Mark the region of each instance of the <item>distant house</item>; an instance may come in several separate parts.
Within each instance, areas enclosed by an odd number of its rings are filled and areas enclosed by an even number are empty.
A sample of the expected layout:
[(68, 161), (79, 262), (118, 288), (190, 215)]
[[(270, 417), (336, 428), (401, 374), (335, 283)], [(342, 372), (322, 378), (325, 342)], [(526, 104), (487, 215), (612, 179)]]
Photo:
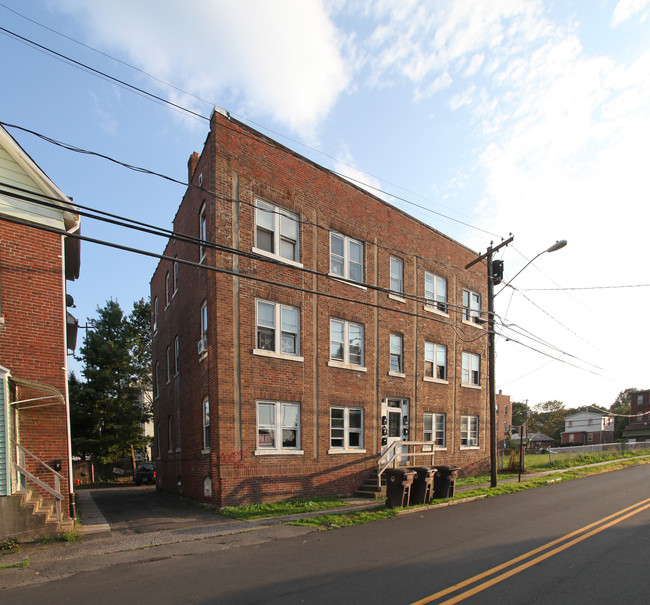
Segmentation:
[[(80, 273), (79, 240), (65, 235), (79, 230), (79, 219), (69, 198), (62, 193), (9, 134), (0, 126), (0, 538), (13, 537), (24, 540), (56, 532), (73, 514), (69, 412), (67, 388), (67, 349), (75, 348), (76, 320), (67, 312), (66, 281), (76, 279)], [(51, 515), (42, 513), (43, 508), (50, 509)]]
[(497, 443), (501, 443), (505, 441), (509, 435), (512, 427), (512, 407), (509, 395), (504, 395), (501, 390), (496, 395), (496, 411), (495, 409)]
[[(552, 447), (554, 443), (554, 439), (542, 433), (529, 433), (527, 436), (528, 441), (527, 442), (527, 449), (537, 450), (544, 449), (550, 447)], [(513, 434), (511, 437), (511, 441), (518, 445), (520, 438), (518, 434)]]
[(565, 428), (561, 435), (561, 445), (571, 445), (578, 444), (583, 445), (612, 443), (614, 440), (614, 418), (605, 414), (594, 412), (578, 412), (580, 413), (565, 417)]
[(639, 442), (650, 441), (650, 390), (644, 390), (633, 394), (631, 397), (631, 417), (629, 425), (624, 429), (623, 436), (627, 441), (632, 442), (638, 441)]

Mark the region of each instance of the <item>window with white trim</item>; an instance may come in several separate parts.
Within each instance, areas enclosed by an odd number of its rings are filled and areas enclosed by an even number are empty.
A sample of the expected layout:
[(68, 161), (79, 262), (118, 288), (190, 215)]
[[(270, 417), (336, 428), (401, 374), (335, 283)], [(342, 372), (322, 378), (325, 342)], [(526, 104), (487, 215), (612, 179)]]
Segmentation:
[(424, 418), (423, 441), (434, 441), (434, 448), (446, 448), (446, 413), (425, 413), (423, 417)]
[(153, 327), (152, 325), (153, 334), (156, 335), (158, 330), (158, 297), (154, 297), (153, 312)]
[(300, 352), (300, 313), (299, 308), (266, 301), (258, 300), (256, 304), (256, 346), (258, 350), (269, 351), (279, 354), (298, 356)]
[(203, 432), (203, 449), (206, 450), (210, 449), (210, 411), (209, 400), (206, 396), (202, 403)]
[(447, 380), (447, 347), (444, 345), (429, 342), (425, 342), (424, 353), (425, 351), (425, 377), (441, 380)]
[(481, 294), (465, 289), (463, 291), (463, 304), (462, 317), (464, 321), (466, 321), (477, 324), (481, 324)]
[(478, 423), (479, 417), (475, 415), (461, 415), (460, 436), (461, 439), (460, 444), (461, 448), (478, 448)]
[(206, 207), (205, 202), (201, 207), (199, 215), (199, 237), (201, 241), (199, 248), (199, 262), (201, 262), (205, 259), (206, 253), (206, 248), (205, 243), (207, 240), (207, 226), (206, 211)]
[(361, 283), (363, 282), (363, 243), (337, 233), (330, 232), (330, 272), (334, 275), (338, 276)]
[(403, 373), (404, 368), (403, 359), (403, 338), (401, 334), (390, 333), (390, 371), (396, 373)]
[(364, 325), (336, 319), (330, 319), (330, 360), (336, 362), (348, 365), (359, 366), (364, 366)]
[(176, 336), (174, 342), (174, 375), (177, 376), (179, 372), (179, 363), (180, 349), (179, 340), (178, 336)]
[(425, 271), (424, 276), (424, 295), (427, 304), (435, 308), (443, 313), (448, 313), (447, 279)]
[(474, 353), (464, 352), (462, 354), (462, 364), (461, 383), (465, 385), (476, 386), (480, 386), (480, 355)]
[(201, 306), (200, 316), (201, 326), (201, 339), (207, 342), (208, 336), (208, 311), (207, 302), (203, 302)]
[(171, 350), (169, 344), (166, 348), (166, 381), (168, 384), (171, 380)]
[(393, 294), (401, 295), (404, 291), (404, 264), (401, 258), (390, 256), (390, 289)]
[(170, 301), (170, 276), (169, 272), (166, 272), (165, 279), (165, 308), (169, 307)]
[(160, 393), (159, 384), (159, 363), (157, 360), (155, 364), (154, 379), (154, 398), (158, 398)]
[(173, 264), (173, 295), (177, 294), (178, 288), (178, 267), (179, 265), (177, 261), (175, 260)]
[(268, 452), (277, 453), (300, 450), (300, 405), (295, 403), (260, 401), (257, 404), (257, 416), (258, 452)]
[(256, 198), (255, 221), (256, 228), (255, 235), (255, 247), (274, 256), (281, 258), (299, 262), (299, 216), (294, 213)]
[(363, 409), (350, 407), (332, 407), (330, 410), (330, 445), (331, 449), (342, 450), (357, 450), (363, 448)]

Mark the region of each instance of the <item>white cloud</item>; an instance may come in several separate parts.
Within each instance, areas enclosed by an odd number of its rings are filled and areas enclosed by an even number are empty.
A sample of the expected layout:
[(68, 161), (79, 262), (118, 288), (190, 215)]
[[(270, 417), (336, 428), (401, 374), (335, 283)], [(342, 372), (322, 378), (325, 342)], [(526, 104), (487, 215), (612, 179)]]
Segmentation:
[[(184, 4), (169, 0), (114, 0), (110, 2), (86, 2), (82, 0), (62, 0), (55, 5), (84, 21), (91, 43), (127, 58), (144, 70), (195, 94), (234, 111), (251, 112), (269, 116), (295, 130), (310, 133), (321, 123), (348, 85), (350, 78), (342, 53), (347, 41), (332, 23), (326, 10), (318, 0), (243, 0), (239, 2), (204, 0)], [(236, 93), (242, 93), (245, 100), (240, 108), (229, 107)]]
[[(622, 23), (643, 12), (650, 4), (650, 0), (620, 0), (616, 6), (612, 18), (612, 26), (617, 27)], [(642, 15), (640, 20), (645, 20), (647, 15)]]

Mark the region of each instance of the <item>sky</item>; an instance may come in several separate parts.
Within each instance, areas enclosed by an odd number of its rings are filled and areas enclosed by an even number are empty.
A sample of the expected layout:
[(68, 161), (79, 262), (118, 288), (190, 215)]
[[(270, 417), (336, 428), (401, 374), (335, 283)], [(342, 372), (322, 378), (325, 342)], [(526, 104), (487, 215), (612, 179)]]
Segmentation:
[[(645, 261), (649, 194), (647, 145), (650, 140), (650, 0), (273, 0), (194, 0), (184, 3), (167, 0), (32, 0), (0, 0), (0, 121), (185, 182), (189, 155), (202, 149), (214, 105), (322, 165), (351, 177), (398, 207), (481, 254), (514, 234), (514, 241), (497, 253), (512, 284), (496, 294), (497, 334), (496, 388), (519, 402), (563, 401), (568, 408), (592, 404), (608, 408), (625, 388), (650, 388), (647, 348), (650, 330), (642, 309), (650, 307), (650, 276)], [(60, 189), (80, 204), (169, 229), (185, 189), (181, 184), (131, 170), (100, 157), (72, 152), (23, 130), (6, 128)], [(127, 313), (135, 300), (146, 297), (157, 260), (84, 242), (80, 279), (68, 285), (82, 326), (108, 299), (116, 299)], [(82, 219), (83, 235), (161, 253), (164, 239)], [(543, 252), (563, 238), (568, 246), (553, 253)]]

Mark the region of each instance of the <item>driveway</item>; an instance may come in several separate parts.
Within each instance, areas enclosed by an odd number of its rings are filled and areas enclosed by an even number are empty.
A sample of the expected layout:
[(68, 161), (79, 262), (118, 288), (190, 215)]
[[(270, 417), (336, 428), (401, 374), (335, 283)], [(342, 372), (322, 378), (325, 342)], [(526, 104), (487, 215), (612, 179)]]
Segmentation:
[[(86, 493), (84, 501), (89, 494), (113, 533), (128, 534), (153, 532), (180, 528), (212, 525), (230, 521), (219, 515), (212, 509), (168, 493), (159, 491), (152, 486), (142, 486), (127, 485), (123, 486), (81, 489), (77, 491)], [(80, 514), (83, 522), (84, 516), (84, 504), (80, 503)]]

